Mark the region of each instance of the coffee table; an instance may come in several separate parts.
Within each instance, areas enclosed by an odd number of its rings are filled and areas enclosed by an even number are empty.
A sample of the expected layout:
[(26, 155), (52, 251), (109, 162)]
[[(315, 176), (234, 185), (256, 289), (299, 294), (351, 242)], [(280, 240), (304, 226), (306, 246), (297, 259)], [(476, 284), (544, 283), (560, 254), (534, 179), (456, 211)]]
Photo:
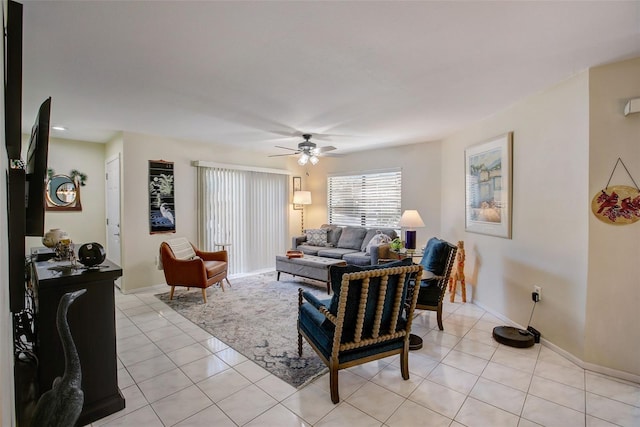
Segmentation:
[(280, 273), (284, 272), (292, 275), (325, 282), (327, 286), (327, 294), (331, 293), (329, 269), (333, 266), (343, 266), (347, 265), (346, 261), (339, 259), (328, 258), (309, 255), (305, 255), (300, 258), (289, 258), (284, 255), (277, 255), (276, 260), (277, 281), (280, 277)]

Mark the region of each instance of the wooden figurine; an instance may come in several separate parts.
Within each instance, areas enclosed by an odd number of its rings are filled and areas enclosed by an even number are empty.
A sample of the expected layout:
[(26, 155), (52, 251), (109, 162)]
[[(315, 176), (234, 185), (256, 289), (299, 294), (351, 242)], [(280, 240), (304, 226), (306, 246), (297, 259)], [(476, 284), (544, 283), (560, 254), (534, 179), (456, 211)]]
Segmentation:
[(454, 271), (451, 275), (449, 281), (450, 302), (454, 302), (455, 298), (457, 282), (460, 281), (461, 288), (462, 302), (466, 302), (466, 288), (464, 270), (465, 254), (464, 245), (464, 241), (458, 241), (457, 248), (458, 246), (457, 255), (456, 266)]

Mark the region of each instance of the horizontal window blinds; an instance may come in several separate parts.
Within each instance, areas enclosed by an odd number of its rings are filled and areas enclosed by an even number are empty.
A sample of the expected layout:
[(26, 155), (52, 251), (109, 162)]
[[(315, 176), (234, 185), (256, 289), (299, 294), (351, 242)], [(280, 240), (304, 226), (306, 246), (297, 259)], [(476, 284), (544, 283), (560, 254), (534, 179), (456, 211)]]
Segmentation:
[(200, 247), (207, 251), (215, 250), (217, 245), (230, 244), (226, 248), (229, 254), (229, 274), (244, 273), (273, 267), (276, 255), (286, 252), (288, 229), (287, 223), (288, 203), (288, 175), (280, 174), (212, 167), (198, 167), (198, 234)]
[(350, 175), (332, 176), (328, 177), (328, 221), (332, 224), (372, 227), (378, 226), (383, 227), (397, 228), (401, 215), (401, 203), (402, 173), (400, 169), (391, 171), (371, 172)]

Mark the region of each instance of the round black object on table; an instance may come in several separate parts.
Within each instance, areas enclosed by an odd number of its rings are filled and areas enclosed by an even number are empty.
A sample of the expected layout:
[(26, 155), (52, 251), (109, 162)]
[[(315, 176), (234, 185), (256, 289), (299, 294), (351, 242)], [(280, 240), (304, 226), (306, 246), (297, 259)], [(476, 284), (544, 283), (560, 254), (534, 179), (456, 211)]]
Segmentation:
[(513, 347), (522, 348), (527, 348), (534, 345), (535, 339), (533, 335), (528, 330), (507, 326), (498, 326), (493, 329), (493, 336), (495, 340), (502, 344)]
[(106, 253), (103, 247), (98, 243), (95, 242), (91, 243), (84, 244), (79, 248), (78, 253), (78, 261), (87, 267), (93, 267), (102, 263), (106, 258)]

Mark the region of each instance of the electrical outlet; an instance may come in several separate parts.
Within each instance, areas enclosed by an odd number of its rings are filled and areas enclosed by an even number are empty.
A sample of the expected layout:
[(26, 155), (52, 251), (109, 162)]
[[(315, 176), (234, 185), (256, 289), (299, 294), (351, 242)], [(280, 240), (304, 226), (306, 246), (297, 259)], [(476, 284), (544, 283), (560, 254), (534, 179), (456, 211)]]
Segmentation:
[(534, 292), (538, 294), (538, 301), (541, 301), (541, 287), (539, 286), (534, 286)]

